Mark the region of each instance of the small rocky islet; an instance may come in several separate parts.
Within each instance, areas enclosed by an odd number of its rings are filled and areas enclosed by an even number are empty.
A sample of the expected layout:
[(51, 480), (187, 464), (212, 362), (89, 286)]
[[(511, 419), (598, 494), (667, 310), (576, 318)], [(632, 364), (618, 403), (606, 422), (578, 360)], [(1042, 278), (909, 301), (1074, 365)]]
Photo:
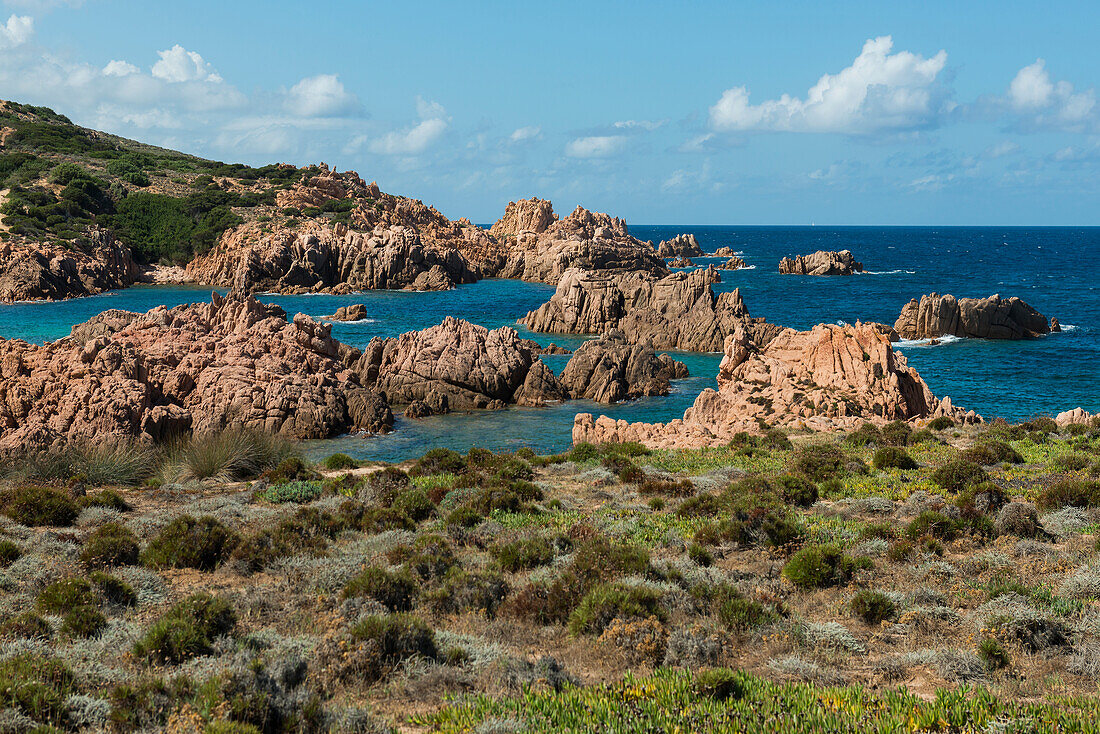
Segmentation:
[[(129, 731), (470, 731), (644, 729), (658, 713), (623, 701), (645, 701), (702, 729), (791, 713), (820, 729), (843, 717), (853, 731), (869, 716), (883, 729), (958, 720), (1026, 726), (1059, 715), (1069, 729), (1091, 721), (1097, 653), (1095, 527), (1100, 509), (1100, 417), (1080, 408), (1015, 424), (988, 420), (933, 392), (897, 349), (898, 341), (945, 338), (1037, 339), (1060, 327), (1017, 297), (912, 296), (893, 325), (861, 322), (793, 329), (751, 314), (739, 290), (714, 293), (722, 272), (746, 267), (732, 247), (708, 255), (690, 233), (653, 243), (636, 239), (622, 219), (580, 207), (560, 218), (546, 199), (515, 200), (489, 229), (448, 219), (433, 208), (326, 166), (253, 168), (216, 163), (79, 128), (50, 110), (0, 102), (0, 300), (72, 299), (145, 282), (186, 282), (229, 291), (205, 301), (140, 313), (106, 310), (48, 344), (0, 339), (0, 730)], [(716, 388), (702, 391), (680, 420), (635, 424), (580, 412), (569, 451), (548, 456), (436, 449), (390, 466), (337, 453), (314, 465), (302, 457), (298, 440), (391, 432), (397, 413), (409, 418), (583, 400), (606, 404), (668, 394), (688, 372), (674, 350), (722, 353)], [(547, 301), (519, 319), (533, 333), (594, 336), (573, 350), (539, 345), (508, 326), (491, 329), (442, 313), (439, 324), (353, 347), (334, 338), (332, 322), (370, 325), (370, 305), (350, 304), (319, 320), (260, 303), (257, 294), (451, 289), (490, 277), (553, 285)], [(839, 277), (864, 272), (851, 251), (785, 257), (780, 273)], [(971, 684), (990, 690), (979, 699), (939, 691)], [(1071, 707), (1035, 701), (1051, 694), (1076, 697)], [(726, 259), (721, 267), (691, 263), (706, 256)]]

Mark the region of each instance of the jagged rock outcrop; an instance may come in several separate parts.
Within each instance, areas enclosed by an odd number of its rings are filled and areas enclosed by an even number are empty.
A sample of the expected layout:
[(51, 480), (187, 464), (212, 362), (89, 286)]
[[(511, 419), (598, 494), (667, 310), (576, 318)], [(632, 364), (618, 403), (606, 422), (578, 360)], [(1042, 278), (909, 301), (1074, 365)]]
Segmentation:
[(794, 258), (784, 257), (779, 264), (779, 274), (811, 275), (816, 276), (849, 275), (863, 271), (863, 264), (857, 261), (849, 250), (836, 251), (818, 251), (808, 255), (799, 255)]
[(728, 246), (722, 246), (717, 249), (712, 255), (715, 257), (726, 257), (728, 258), (735, 257), (739, 254), (734, 249)]
[(998, 294), (982, 299), (967, 298), (957, 299), (953, 296), (933, 293), (910, 301), (902, 310), (894, 327), (902, 339), (932, 338), (947, 335), (962, 337), (998, 339), (1019, 339), (1034, 338), (1050, 332), (1050, 327), (1046, 317), (1017, 297), (1001, 298)]
[(703, 256), (704, 254), (694, 234), (679, 234), (669, 240), (661, 241), (655, 248), (659, 257), (664, 258), (677, 258), (682, 257), (686, 258)]
[(671, 268), (686, 268), (693, 267), (696, 265), (690, 258), (681, 256), (672, 259), (668, 261), (668, 266)]
[(116, 241), (107, 230), (93, 229), (77, 248), (69, 248), (54, 243), (19, 241), (0, 241), (0, 301), (55, 300), (98, 294), (110, 290), (129, 286), (140, 278), (141, 269), (133, 260), (130, 250)]
[(498, 409), (509, 403), (537, 404), (545, 400), (557, 400), (566, 395), (551, 371), (537, 358), (541, 347), (533, 341), (521, 339), (513, 328), (505, 327), (492, 330), (447, 315), (440, 325), (390, 338), (375, 337), (371, 340), (357, 366), (361, 381), (386, 395), (390, 402), (400, 405), (422, 401), (434, 414), (481, 409)]
[(1100, 425), (1100, 413), (1094, 415), (1080, 407), (1060, 413), (1054, 418), (1059, 427), (1064, 427), (1073, 424), (1091, 426)]
[(486, 263), (484, 269), (498, 277), (556, 284), (567, 269), (578, 267), (593, 270), (639, 270), (662, 275), (668, 272), (663, 260), (658, 257), (650, 245), (631, 236), (624, 221), (606, 214), (593, 212), (578, 206), (569, 216), (559, 220), (549, 201), (536, 198), (511, 202), (507, 205), (504, 216), (491, 227), (489, 232), (507, 253), (496, 267)]
[(631, 343), (647, 343), (656, 349), (678, 349), (686, 351), (721, 351), (726, 338), (739, 324), (757, 344), (765, 344), (782, 329), (761, 319), (750, 317), (738, 290), (715, 296), (710, 284), (721, 281), (716, 270), (708, 268), (659, 277), (643, 272), (595, 273), (573, 268), (564, 274), (552, 298), (538, 309), (527, 314), (520, 322), (537, 332), (601, 334), (613, 329), (620, 330)]
[(648, 345), (631, 344), (621, 332), (611, 331), (596, 340), (588, 341), (578, 348), (560, 376), (560, 382), (574, 399), (587, 399), (603, 403), (613, 403), (645, 396), (667, 395), (671, 390), (670, 380), (689, 376), (686, 366), (665, 354), (658, 354)]
[(729, 258), (726, 262), (719, 266), (719, 269), (726, 270), (736, 270), (748, 267), (744, 260), (736, 256), (734, 256)]
[(214, 294), (210, 303), (157, 308), (143, 315), (110, 310), (75, 328), (69, 338), (38, 346), (18, 340), (0, 340), (0, 449), (32, 449), (78, 440), (104, 440), (112, 435), (159, 440), (190, 429), (202, 434), (236, 428), (262, 429), (295, 438), (323, 438), (353, 430), (384, 431), (394, 422), (388, 406), (377, 393), (364, 387), (350, 366), (358, 363), (359, 351), (332, 340), (329, 327), (300, 314), (289, 323), (283, 310), (244, 296), (224, 298)]
[(304, 221), (293, 227), (252, 221), (226, 231), (211, 251), (194, 259), (186, 269), (191, 281), (249, 292), (272, 291), (289, 293), (311, 291), (342, 293), (372, 289), (440, 290), (475, 281), (483, 274), (464, 252), (468, 250), (488, 257), (499, 248), (486, 232), (464, 220), (453, 222), (422, 202), (381, 192), (375, 183), (366, 184), (353, 172), (335, 173), (322, 164), (319, 174), (304, 179), (278, 197), (279, 206), (319, 208), (329, 202), (349, 203), (351, 227), (318, 219)]
[(574, 442), (638, 441), (652, 447), (694, 447), (722, 445), (740, 431), (761, 432), (761, 425), (805, 427), (817, 430), (851, 429), (866, 421), (882, 424), (894, 420), (926, 419), (946, 414), (960, 422), (977, 422), (981, 418), (953, 406), (949, 398), (938, 400), (914, 369), (908, 367), (904, 357), (894, 351), (887, 335), (876, 326), (857, 323), (853, 326), (819, 325), (804, 333), (786, 329), (764, 347), (756, 348), (742, 328), (728, 339), (718, 375), (719, 390), (704, 390), (681, 419), (665, 424), (633, 423), (580, 413), (575, 419), (573, 435)]
[(359, 321), (367, 318), (367, 309), (365, 304), (353, 304), (337, 308), (331, 319), (335, 321), (342, 321), (346, 322), (353, 321)]

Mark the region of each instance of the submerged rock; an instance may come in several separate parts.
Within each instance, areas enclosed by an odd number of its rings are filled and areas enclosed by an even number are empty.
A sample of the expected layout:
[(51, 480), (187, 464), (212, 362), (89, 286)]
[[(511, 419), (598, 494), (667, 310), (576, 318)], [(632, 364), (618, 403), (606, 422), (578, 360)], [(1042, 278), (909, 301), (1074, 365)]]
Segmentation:
[(808, 255), (799, 255), (794, 258), (784, 257), (779, 264), (779, 274), (811, 275), (816, 276), (849, 275), (863, 271), (863, 264), (855, 260), (853, 254), (848, 250), (837, 251), (818, 251)]
[(560, 377), (560, 381), (573, 398), (591, 400), (603, 403), (613, 403), (645, 396), (667, 395), (671, 390), (670, 380), (689, 376), (686, 366), (665, 354), (658, 355), (650, 346), (629, 343), (621, 332), (611, 331), (596, 340), (588, 341), (576, 350)]
[(616, 328), (632, 343), (649, 344), (655, 349), (678, 349), (686, 351), (721, 351), (726, 338), (739, 324), (757, 344), (764, 344), (781, 331), (781, 327), (750, 317), (738, 290), (715, 296), (710, 286), (721, 279), (714, 268), (706, 268), (659, 277), (645, 272), (595, 273), (575, 268), (564, 274), (552, 298), (538, 309), (527, 314), (520, 322), (537, 332), (601, 334)]
[(998, 294), (983, 299), (965, 298), (957, 299), (953, 296), (933, 293), (910, 301), (902, 310), (894, 327), (902, 339), (920, 339), (951, 335), (961, 337), (999, 339), (1019, 339), (1034, 338), (1050, 332), (1050, 327), (1046, 317), (1017, 297), (1001, 298)]
[(914, 369), (908, 367), (905, 358), (893, 350), (888, 335), (874, 325), (858, 324), (854, 326), (819, 325), (803, 333), (786, 328), (763, 348), (756, 347), (741, 327), (727, 341), (718, 376), (719, 390), (704, 390), (681, 419), (665, 424), (629, 423), (583, 413), (575, 417), (573, 441), (591, 443), (638, 441), (652, 447), (695, 447), (724, 445), (736, 432), (760, 432), (763, 425), (830, 430), (854, 428), (866, 421), (882, 424), (894, 420), (924, 419), (946, 414), (959, 422), (978, 422), (980, 417), (954, 407), (948, 398), (938, 400)]

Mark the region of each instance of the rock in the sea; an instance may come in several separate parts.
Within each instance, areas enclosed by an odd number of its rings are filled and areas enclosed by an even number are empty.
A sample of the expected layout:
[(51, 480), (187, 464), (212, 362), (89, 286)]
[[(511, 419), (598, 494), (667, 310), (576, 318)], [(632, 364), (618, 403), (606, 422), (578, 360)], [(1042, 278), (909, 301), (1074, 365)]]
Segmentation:
[(656, 349), (678, 349), (686, 351), (721, 351), (726, 337), (741, 325), (756, 343), (764, 344), (780, 331), (781, 327), (750, 317), (738, 290), (715, 296), (710, 286), (720, 280), (716, 270), (707, 268), (659, 277), (642, 272), (594, 273), (574, 268), (564, 274), (552, 298), (538, 309), (527, 314), (520, 322), (537, 332), (602, 334), (613, 329), (621, 331), (631, 343), (647, 343)]
[(0, 241), (0, 302), (35, 300), (55, 300), (99, 294), (105, 291), (129, 286), (141, 277), (141, 268), (133, 261), (130, 250), (116, 241), (107, 230), (95, 228), (84, 238), (71, 247), (53, 243), (21, 241)]
[(1072, 424), (1085, 425), (1100, 425), (1100, 414), (1092, 414), (1080, 407), (1060, 413), (1054, 418), (1059, 427), (1064, 427)]
[(586, 399), (609, 404), (644, 396), (667, 395), (671, 389), (670, 380), (689, 376), (686, 366), (665, 354), (658, 354), (648, 345), (631, 344), (621, 332), (611, 331), (596, 340), (588, 341), (578, 348), (560, 376), (561, 383), (575, 399)]
[(669, 240), (661, 241), (655, 248), (659, 257), (664, 258), (686, 258), (703, 256), (704, 254), (694, 234), (679, 234)]
[(790, 274), (819, 276), (848, 275), (863, 271), (863, 264), (857, 261), (849, 250), (836, 251), (818, 251), (808, 255), (799, 255), (794, 258), (785, 257), (779, 262), (779, 274)]
[(689, 258), (685, 256), (680, 256), (667, 261), (670, 268), (685, 268), (694, 267), (695, 263)]
[(736, 257), (738, 253), (732, 248), (728, 246), (724, 246), (718, 248), (713, 254), (714, 257), (724, 257), (729, 258)]
[(831, 430), (854, 428), (865, 421), (882, 424), (894, 420), (924, 419), (947, 414), (958, 422), (978, 422), (980, 417), (954, 407), (948, 398), (938, 400), (914, 369), (908, 367), (905, 358), (893, 350), (888, 336), (880, 328), (858, 323), (853, 326), (819, 325), (804, 333), (786, 329), (761, 349), (754, 346), (742, 328), (728, 339), (718, 375), (719, 390), (704, 390), (681, 419), (665, 424), (629, 423), (583, 413), (575, 417), (573, 436), (574, 442), (638, 441), (652, 447), (694, 447), (723, 445), (738, 431), (760, 432), (762, 425)]
[(367, 309), (365, 304), (354, 304), (346, 306), (339, 307), (330, 319), (336, 321), (359, 321), (367, 318)]
[(513, 328), (503, 327), (491, 331), (481, 326), (448, 316), (438, 326), (389, 338), (376, 337), (371, 340), (357, 366), (361, 381), (386, 395), (391, 403), (400, 405), (423, 401), (433, 414), (480, 409), (497, 409), (518, 401), (517, 392), (528, 405), (544, 400), (560, 399), (564, 392), (551, 371), (545, 368), (538, 356), (541, 347), (533, 341), (521, 339)]
[(1001, 298), (998, 294), (982, 299), (967, 298), (957, 299), (953, 296), (933, 293), (910, 301), (902, 310), (894, 327), (902, 339), (932, 338), (947, 335), (962, 337), (998, 339), (1017, 339), (1034, 338), (1050, 332), (1050, 327), (1046, 317), (1017, 297)]
[(726, 262), (719, 266), (719, 269), (726, 270), (736, 270), (746, 268), (747, 266), (744, 260), (736, 256), (734, 256), (729, 258)]
[(522, 279), (526, 281), (556, 284), (567, 269), (577, 267), (592, 270), (640, 270), (661, 275), (668, 272), (663, 260), (658, 257), (650, 245), (631, 236), (624, 221), (606, 214), (590, 211), (579, 206), (566, 218), (559, 220), (549, 201), (536, 198), (509, 203), (502, 218), (488, 230), (505, 252), (502, 262), (483, 264), (483, 270), (497, 277)]
[(323, 438), (350, 431), (381, 431), (392, 425), (393, 417), (384, 399), (362, 385), (352, 368), (360, 353), (331, 339), (329, 327), (300, 314), (289, 323), (280, 307), (263, 305), (249, 296), (223, 298), (214, 293), (211, 303), (157, 308), (143, 315), (110, 310), (75, 328), (70, 337), (40, 346), (17, 340), (0, 340), (0, 449), (38, 448), (75, 440), (102, 440), (111, 436), (163, 439), (187, 430), (206, 433), (238, 428), (256, 428), (296, 438)]
[(570, 349), (563, 347), (551, 342), (550, 344), (542, 348), (540, 353), (546, 355), (568, 355), (574, 353)]

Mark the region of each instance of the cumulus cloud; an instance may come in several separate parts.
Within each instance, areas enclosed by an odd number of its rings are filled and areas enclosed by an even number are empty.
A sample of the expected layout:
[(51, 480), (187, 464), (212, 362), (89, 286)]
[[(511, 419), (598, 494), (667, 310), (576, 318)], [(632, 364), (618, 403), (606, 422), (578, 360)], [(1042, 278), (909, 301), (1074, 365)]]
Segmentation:
[(369, 147), (370, 152), (387, 155), (395, 155), (414, 156), (424, 152), (443, 136), (449, 126), (450, 118), (446, 116), (445, 108), (438, 103), (417, 97), (417, 113), (421, 119), (419, 123), (400, 131), (392, 131), (370, 142)]
[(851, 65), (837, 73), (823, 75), (803, 99), (783, 94), (780, 98), (751, 104), (747, 86), (728, 88), (710, 111), (710, 124), (713, 129), (722, 132), (759, 130), (766, 131), (827, 132), (861, 135), (888, 132), (904, 132), (936, 127), (951, 107), (949, 88), (939, 79), (948, 58), (944, 50), (929, 58), (906, 51), (891, 53), (893, 42), (889, 35), (865, 41), (861, 52)]
[(612, 156), (624, 150), (626, 139), (623, 135), (600, 135), (576, 138), (568, 142), (565, 151), (567, 156), (575, 158), (604, 158)]
[(1100, 112), (1098, 108), (1095, 88), (1078, 93), (1069, 81), (1053, 82), (1042, 58), (1020, 69), (1010, 83), (1006, 100), (1012, 111), (1018, 115), (1018, 127), (1037, 129), (1056, 128), (1078, 131), (1100, 128)]
[(311, 117), (345, 114), (355, 111), (360, 105), (355, 95), (348, 92), (335, 74), (322, 74), (303, 79), (293, 86), (288, 93), (285, 105), (286, 109), (295, 114)]
[(121, 77), (139, 73), (140, 69), (134, 65), (122, 60), (112, 60), (103, 68), (102, 73), (107, 76)]
[(158, 52), (159, 59), (152, 67), (152, 73), (153, 77), (172, 83), (195, 81), (201, 81), (219, 83), (223, 81), (210, 64), (206, 62), (199, 53), (187, 50), (178, 44), (169, 49)]
[(541, 135), (541, 126), (526, 126), (514, 130), (508, 138), (513, 143), (518, 143), (536, 139)]
[(0, 25), (0, 49), (17, 47), (29, 41), (34, 32), (34, 22), (32, 17), (12, 14), (4, 25)]

